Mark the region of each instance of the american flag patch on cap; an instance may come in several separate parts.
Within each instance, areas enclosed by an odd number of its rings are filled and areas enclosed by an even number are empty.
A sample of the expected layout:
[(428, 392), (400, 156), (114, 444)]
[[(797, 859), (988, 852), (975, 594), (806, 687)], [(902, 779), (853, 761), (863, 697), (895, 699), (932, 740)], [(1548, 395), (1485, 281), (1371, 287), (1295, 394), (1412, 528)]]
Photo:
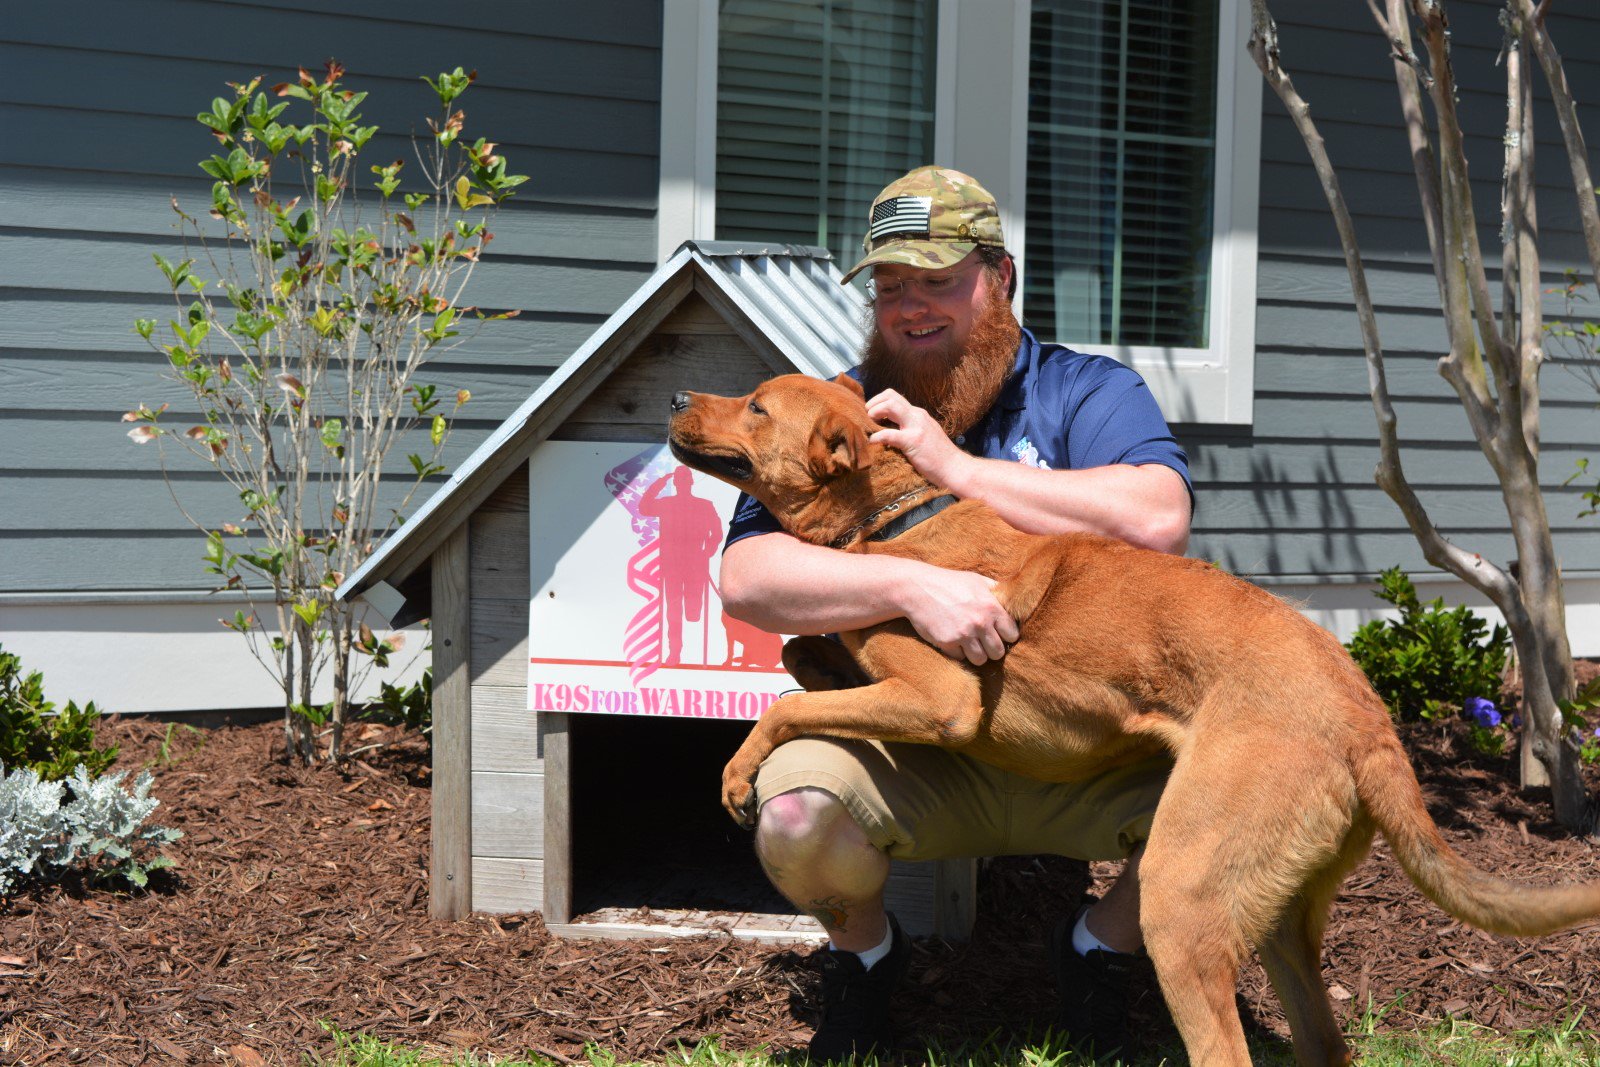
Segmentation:
[(932, 200), (932, 196), (900, 196), (886, 199), (873, 207), (869, 224), (868, 239), (875, 240), (892, 234), (909, 232), (929, 233)]

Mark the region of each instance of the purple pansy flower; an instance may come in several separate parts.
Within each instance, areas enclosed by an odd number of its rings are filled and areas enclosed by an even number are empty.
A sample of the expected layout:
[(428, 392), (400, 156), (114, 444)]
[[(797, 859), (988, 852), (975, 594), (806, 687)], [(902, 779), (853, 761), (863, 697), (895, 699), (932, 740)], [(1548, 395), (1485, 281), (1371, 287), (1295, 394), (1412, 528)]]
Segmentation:
[(1476, 723), (1479, 727), (1486, 728), (1498, 727), (1502, 722), (1502, 717), (1499, 711), (1491, 701), (1482, 697), (1470, 697), (1465, 704), (1465, 709), (1467, 713)]
[(1513, 729), (1521, 729), (1522, 725), (1522, 718), (1519, 713), (1514, 713), (1509, 720), (1509, 726)]

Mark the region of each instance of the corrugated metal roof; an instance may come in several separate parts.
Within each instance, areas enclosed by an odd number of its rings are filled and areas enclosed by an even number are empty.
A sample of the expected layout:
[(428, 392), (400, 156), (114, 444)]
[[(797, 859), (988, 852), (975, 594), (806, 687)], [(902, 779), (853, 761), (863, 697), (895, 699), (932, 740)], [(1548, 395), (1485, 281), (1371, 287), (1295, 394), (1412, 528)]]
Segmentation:
[(337, 589), (340, 600), (360, 595), (379, 582), (399, 583), (418, 567), (409, 565), (405, 574), (395, 573), (400, 559), (415, 560), (438, 545), (453, 527), (451, 502), (480, 487), (487, 478), (504, 476), (503, 452), (512, 448), (526, 455), (555, 427), (541, 413), (555, 404), (569, 402), (595, 388), (600, 380), (586, 370), (612, 339), (650, 311), (664, 290), (682, 295), (682, 274), (693, 271), (711, 283), (799, 372), (830, 378), (856, 364), (864, 337), (865, 299), (857, 289), (842, 284), (842, 273), (825, 248), (776, 244), (690, 241), (683, 245), (454, 471), (453, 475)]
[(811, 246), (724, 242), (686, 242), (694, 257), (800, 369), (828, 378), (856, 365), (864, 338), (865, 299), (858, 289), (842, 283), (842, 274), (827, 249)]

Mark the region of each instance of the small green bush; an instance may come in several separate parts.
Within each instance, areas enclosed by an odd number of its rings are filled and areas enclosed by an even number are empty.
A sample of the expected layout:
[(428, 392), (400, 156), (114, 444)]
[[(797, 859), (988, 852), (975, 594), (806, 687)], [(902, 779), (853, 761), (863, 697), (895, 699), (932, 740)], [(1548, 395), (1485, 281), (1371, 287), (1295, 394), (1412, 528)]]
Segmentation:
[(23, 676), (19, 658), (0, 649), (0, 766), (34, 769), (41, 779), (52, 781), (65, 778), (81, 763), (92, 777), (103, 773), (116, 758), (117, 746), (96, 746), (95, 731), (101, 714), (92, 701), (81, 709), (71, 700), (59, 713), (44, 697), (42, 673), (35, 671)]
[(1396, 719), (1402, 721), (1433, 720), (1458, 717), (1473, 697), (1497, 701), (1510, 642), (1506, 628), (1498, 624), (1491, 631), (1487, 623), (1464, 606), (1446, 610), (1442, 598), (1421, 604), (1411, 580), (1397, 567), (1382, 572), (1378, 597), (1400, 609), (1399, 620), (1375, 620), (1360, 627), (1346, 646)]
[(431, 752), (432, 746), (432, 707), (433, 681), (431, 667), (424, 669), (419, 682), (400, 688), (387, 682), (382, 682), (379, 697), (365, 706), (358, 715), (363, 720), (392, 725), (398, 724), (419, 732), (427, 741)]

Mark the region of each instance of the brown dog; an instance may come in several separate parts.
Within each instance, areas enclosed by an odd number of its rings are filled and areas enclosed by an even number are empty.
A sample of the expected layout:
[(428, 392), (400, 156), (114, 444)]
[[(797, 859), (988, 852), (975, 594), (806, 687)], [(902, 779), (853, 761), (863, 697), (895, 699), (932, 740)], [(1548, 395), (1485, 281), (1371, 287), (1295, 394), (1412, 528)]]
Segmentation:
[(1022, 635), (1003, 659), (977, 667), (948, 658), (899, 620), (840, 636), (872, 684), (838, 690), (826, 664), (792, 663), (808, 692), (782, 698), (765, 713), (724, 771), (724, 803), (737, 820), (749, 822), (753, 774), (775, 746), (804, 735), (936, 744), (1044, 781), (1077, 781), (1166, 749), (1176, 762), (1156, 814), (1142, 865), (1141, 926), (1164, 993), (1193, 1064), (1240, 1065), (1250, 1061), (1234, 999), (1239, 966), (1256, 947), (1286, 1010), (1300, 1064), (1345, 1064), (1350, 1058), (1320, 976), (1321, 941), (1329, 907), (1343, 878), (1368, 852), (1375, 829), (1383, 831), (1403, 869), (1427, 896), (1460, 920), (1499, 933), (1534, 936), (1600, 916), (1600, 882), (1538, 889), (1490, 877), (1452, 853), (1433, 823), (1383, 704), (1335, 638), (1268, 593), (1208, 565), (1084, 533), (1050, 537), (1022, 534), (976, 500), (960, 502), (888, 540), (867, 537), (941, 490), (924, 481), (899, 452), (874, 445), (860, 385), (844, 376), (831, 382), (793, 375), (769, 380), (741, 399), (680, 392), (674, 399), (669, 441), (679, 460), (755, 495), (795, 537), (852, 551), (899, 554), (996, 578), (996, 596), (1018, 621)]

